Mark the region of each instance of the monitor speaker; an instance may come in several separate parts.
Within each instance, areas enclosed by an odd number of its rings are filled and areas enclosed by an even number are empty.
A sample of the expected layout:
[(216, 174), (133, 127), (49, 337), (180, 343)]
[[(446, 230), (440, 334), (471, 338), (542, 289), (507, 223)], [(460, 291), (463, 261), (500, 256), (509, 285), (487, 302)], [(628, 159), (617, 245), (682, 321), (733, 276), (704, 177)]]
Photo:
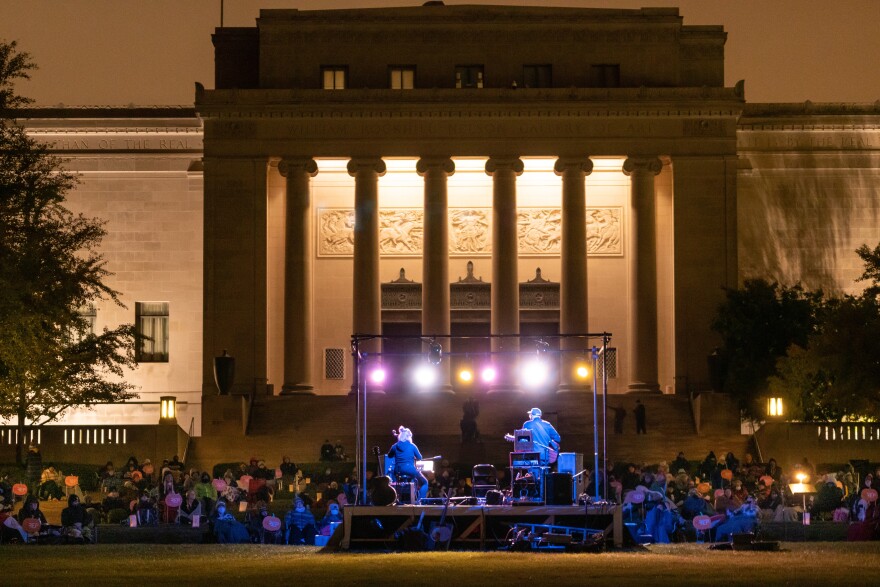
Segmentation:
[(572, 475), (569, 473), (560, 473), (558, 472), (547, 475), (545, 481), (545, 493), (547, 505), (572, 505), (573, 501), (573, 492)]
[(485, 498), (486, 500), (486, 505), (503, 505), (503, 493), (498, 490), (490, 490), (486, 492)]

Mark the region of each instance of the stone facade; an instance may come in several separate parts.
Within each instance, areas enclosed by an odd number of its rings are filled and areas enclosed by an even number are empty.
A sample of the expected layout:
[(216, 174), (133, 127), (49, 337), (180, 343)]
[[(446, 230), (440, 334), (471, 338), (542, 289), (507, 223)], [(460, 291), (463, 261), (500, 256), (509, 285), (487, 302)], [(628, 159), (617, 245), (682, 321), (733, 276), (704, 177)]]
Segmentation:
[[(718, 340), (708, 327), (726, 288), (756, 276), (851, 292), (860, 267), (852, 250), (880, 235), (880, 105), (746, 104), (742, 86), (722, 88), (724, 31), (719, 27), (690, 27), (671, 9), (611, 10), (431, 6), (402, 9), (262, 12), (256, 29), (217, 29), (215, 90), (196, 89), (196, 118), (191, 110), (44, 110), (28, 112), (23, 123), (62, 153), (84, 181), (70, 199), (74, 208), (109, 219), (105, 253), (129, 310), (99, 309), (99, 321), (130, 321), (133, 301), (171, 301), (171, 362), (141, 366), (136, 375), (146, 397), (173, 392), (195, 403), (214, 391), (212, 359), (227, 348), (237, 359), (235, 392), (347, 394), (352, 384), (351, 365), (331, 374), (324, 368), (325, 349), (348, 349), (352, 332), (429, 334), (524, 334), (610, 332), (619, 363), (608, 391), (683, 391), (707, 388), (707, 357)], [(403, 63), (415, 69), (414, 90), (388, 90), (388, 74)], [(553, 69), (549, 87), (525, 87), (523, 75), (538, 61)], [(483, 65), (482, 87), (457, 87), (456, 66)], [(345, 71), (345, 90), (322, 90), (322, 67)], [(598, 78), (585, 65), (618, 66), (616, 79)], [(584, 389), (561, 377), (560, 390)], [(439, 34), (452, 29), (467, 43)]]

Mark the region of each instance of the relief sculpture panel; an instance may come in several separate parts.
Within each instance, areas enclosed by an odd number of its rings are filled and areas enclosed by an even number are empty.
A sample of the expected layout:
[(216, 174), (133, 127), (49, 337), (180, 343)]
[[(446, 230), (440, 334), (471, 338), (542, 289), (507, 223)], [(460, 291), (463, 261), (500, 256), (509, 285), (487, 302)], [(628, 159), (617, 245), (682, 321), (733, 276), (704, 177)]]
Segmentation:
[[(381, 255), (391, 257), (416, 257), (422, 255), (423, 225), (423, 210), (419, 208), (380, 209), (379, 247)], [(535, 257), (560, 255), (561, 239), (561, 210), (557, 208), (520, 208), (517, 214), (519, 255)], [(491, 256), (491, 208), (449, 208), (449, 255), (454, 256)], [(346, 257), (353, 255), (354, 235), (354, 211), (350, 208), (325, 208), (317, 210), (317, 253), (319, 257)], [(587, 207), (587, 243), (589, 256), (623, 256), (623, 207)]]
[(450, 226), (449, 239), (450, 255), (486, 256), (491, 254), (491, 223), (490, 216), (491, 210), (487, 208), (479, 209), (470, 209), (452, 208), (448, 212)]

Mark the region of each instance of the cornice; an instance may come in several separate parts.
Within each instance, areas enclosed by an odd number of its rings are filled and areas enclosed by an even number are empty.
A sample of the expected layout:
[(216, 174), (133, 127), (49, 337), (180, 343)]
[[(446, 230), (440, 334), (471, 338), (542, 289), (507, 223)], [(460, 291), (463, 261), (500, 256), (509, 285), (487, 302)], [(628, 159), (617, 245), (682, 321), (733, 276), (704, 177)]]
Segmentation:
[(197, 90), (196, 111), (204, 118), (401, 118), (573, 117), (739, 117), (744, 102), (734, 88), (651, 88), (585, 89), (566, 89), (517, 90), (503, 89), (465, 90), (443, 89), (401, 91), (387, 90), (348, 90), (336, 92), (321, 90)]

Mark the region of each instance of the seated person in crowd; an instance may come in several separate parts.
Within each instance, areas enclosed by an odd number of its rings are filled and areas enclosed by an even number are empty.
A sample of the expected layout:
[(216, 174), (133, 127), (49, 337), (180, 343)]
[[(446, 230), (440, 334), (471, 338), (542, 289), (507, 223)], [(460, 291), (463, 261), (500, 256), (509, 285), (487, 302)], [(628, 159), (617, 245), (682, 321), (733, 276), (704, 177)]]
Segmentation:
[(824, 482), (816, 485), (817, 493), (812, 509), (814, 514), (820, 514), (832, 512), (840, 506), (843, 500), (843, 490), (837, 486), (835, 478), (831, 475), (827, 475)]
[(63, 474), (53, 466), (49, 466), (42, 473), (39, 491), (39, 497), (44, 500), (60, 500), (63, 496), (63, 491), (62, 487), (64, 482)]
[(135, 513), (137, 517), (138, 526), (151, 525), (158, 525), (158, 515), (155, 503), (148, 491), (143, 491), (135, 507)]
[(202, 514), (202, 504), (197, 498), (194, 490), (189, 490), (187, 493), (185, 498), (178, 510), (177, 521), (180, 524), (189, 525), (193, 525), (193, 518), (199, 518)]
[(733, 512), (720, 524), (716, 527), (715, 532), (716, 541), (728, 541), (732, 534), (746, 533), (753, 532), (757, 524), (759, 509), (753, 498), (749, 497), (742, 505)]
[(33, 495), (29, 495), (22, 506), (17, 517), (20, 524), (27, 519), (36, 519), (40, 521), (42, 526), (45, 527), (49, 525), (44, 514), (39, 507), (39, 499)]
[(681, 508), (681, 514), (685, 519), (690, 520), (697, 516), (704, 515), (710, 515), (714, 514), (714, 509), (709, 503), (696, 489), (691, 489)]
[(268, 506), (266, 501), (261, 501), (256, 504), (255, 510), (249, 513), (247, 518), (248, 522), (248, 531), (250, 535), (251, 542), (263, 544), (280, 544), (282, 541), (282, 534), (281, 530), (273, 531), (266, 530), (263, 525), (265, 519), (272, 516), (268, 511)]
[(288, 511), (285, 517), (285, 525), (287, 529), (286, 542), (293, 545), (314, 545), (314, 539), (316, 532), (316, 524), (315, 519), (311, 511), (307, 509), (302, 499), (298, 497), (294, 500), (292, 509)]
[(682, 470), (686, 473), (690, 473), (691, 464), (686, 458), (684, 452), (679, 452), (676, 458), (670, 465), (670, 471), (677, 471)]
[(227, 510), (225, 502), (221, 501), (217, 504), (212, 520), (213, 531), (216, 541), (221, 544), (229, 543), (238, 544), (249, 542), (249, 535), (246, 527), (235, 519)]
[(68, 507), (62, 510), (61, 516), (62, 530), (62, 534), (70, 538), (91, 541), (93, 523), (93, 519), (86, 509), (81, 503), (78, 496), (74, 494), (69, 496), (68, 501)]
[(199, 482), (195, 484), (193, 489), (195, 492), (196, 498), (202, 503), (203, 511), (208, 512), (212, 511), (214, 506), (218, 498), (218, 494), (217, 490), (214, 486), (210, 476), (207, 472), (201, 474)]
[(171, 470), (176, 471), (181, 471), (184, 469), (184, 465), (179, 459), (178, 455), (174, 455), (171, 461), (169, 461), (167, 465)]
[(296, 474), (297, 470), (296, 464), (292, 462), (289, 456), (284, 456), (281, 463), (280, 468), (283, 477), (287, 477), (294, 478)]
[(118, 475), (115, 469), (112, 465), (112, 463), (108, 463), (101, 480), (101, 490), (104, 495), (113, 492), (118, 492), (122, 486), (122, 479), (120, 475)]
[(330, 501), (327, 512), (321, 520), (319, 524), (319, 532), (325, 535), (329, 535), (330, 533), (331, 524), (335, 522), (342, 522), (342, 515), (338, 504)]
[[(4, 499), (0, 495), (0, 541), (6, 543), (19, 541), (24, 542), (28, 542), (28, 535), (21, 526), (17, 519), (12, 514), (12, 502)], [(4, 493), (4, 495), (11, 495), (11, 491), (9, 494)]]

